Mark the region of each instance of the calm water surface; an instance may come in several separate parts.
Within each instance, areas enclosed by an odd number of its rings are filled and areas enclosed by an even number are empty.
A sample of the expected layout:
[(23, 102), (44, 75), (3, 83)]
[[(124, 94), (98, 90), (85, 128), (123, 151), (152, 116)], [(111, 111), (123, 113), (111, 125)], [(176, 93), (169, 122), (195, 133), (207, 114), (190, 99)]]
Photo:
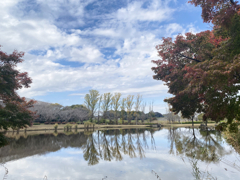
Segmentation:
[(10, 145), (0, 148), (0, 179), (17, 180), (40, 180), (44, 179), (53, 180), (103, 180), (155, 180), (159, 179), (164, 180), (212, 179), (225, 180), (236, 180), (240, 179), (240, 156), (224, 139), (219, 132), (208, 132), (200, 131), (195, 129), (195, 137), (192, 129), (181, 128), (175, 129), (142, 129), (120, 130), (109, 130), (90, 132), (82, 132), (51, 134), (29, 135), (25, 134), (12, 140)]

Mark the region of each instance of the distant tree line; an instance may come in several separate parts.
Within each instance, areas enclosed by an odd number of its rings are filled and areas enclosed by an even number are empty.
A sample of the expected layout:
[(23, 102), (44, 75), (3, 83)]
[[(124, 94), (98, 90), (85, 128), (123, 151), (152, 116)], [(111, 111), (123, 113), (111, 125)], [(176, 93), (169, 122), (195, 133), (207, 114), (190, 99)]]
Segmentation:
[(150, 103), (149, 108), (149, 113), (145, 113), (146, 109), (146, 102), (143, 102), (142, 95), (138, 94), (136, 96), (132, 95), (128, 95), (127, 97), (123, 98), (121, 93), (115, 93), (113, 94), (109, 92), (101, 95), (100, 94), (97, 90), (89, 90), (89, 93), (85, 95), (84, 100), (85, 106), (89, 109), (90, 113), (90, 121), (92, 121), (94, 117), (96, 119), (98, 123), (103, 122), (107, 119), (109, 119), (111, 124), (112, 123), (118, 124), (120, 118), (121, 120), (122, 124), (124, 120), (127, 120), (130, 125), (131, 121), (131, 120), (135, 120), (135, 123), (138, 124), (139, 120), (143, 122), (147, 119), (150, 119), (150, 121), (155, 117), (163, 117), (162, 114), (153, 112), (153, 102)]
[(119, 120), (127, 120), (130, 125), (132, 120), (135, 120), (136, 124), (140, 121), (143, 123), (145, 119), (153, 120), (158, 117), (163, 117), (162, 113), (153, 112), (153, 102), (150, 103), (149, 108), (149, 112), (145, 114), (146, 103), (142, 101), (142, 95), (129, 95), (125, 98), (121, 98), (121, 93), (113, 93), (115, 94), (107, 93), (100, 95), (97, 90), (91, 90), (84, 96), (84, 104), (78, 104), (70, 106), (63, 106), (57, 103), (53, 104), (39, 101), (36, 102), (33, 107), (28, 109), (32, 111), (36, 114), (35, 122), (44, 123), (52, 123), (57, 122), (61, 123), (68, 122), (82, 122), (87, 120), (94, 121), (98, 123), (105, 123), (107, 118), (111, 124), (118, 124)]
[(39, 102), (38, 100), (38, 102), (34, 104), (34, 106), (30, 108), (30, 110), (36, 113), (36, 117), (35, 122), (43, 123), (60, 122), (62, 123), (67, 122), (82, 122), (89, 119), (89, 110), (83, 105), (79, 105), (65, 106), (65, 107), (57, 103), (53, 104), (48, 103), (44, 102)]

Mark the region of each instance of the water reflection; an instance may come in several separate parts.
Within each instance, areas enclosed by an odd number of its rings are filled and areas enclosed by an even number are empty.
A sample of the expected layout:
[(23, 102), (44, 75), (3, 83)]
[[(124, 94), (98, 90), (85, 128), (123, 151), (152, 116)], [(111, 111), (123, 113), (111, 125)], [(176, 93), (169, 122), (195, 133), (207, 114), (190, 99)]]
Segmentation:
[(194, 129), (188, 128), (182, 129), (184, 128), (170, 128), (169, 130), (168, 139), (170, 142), (170, 148), (169, 153), (192, 158), (194, 155), (195, 159), (200, 160), (206, 162), (218, 162), (224, 156), (231, 153), (231, 151), (226, 151), (222, 146), (221, 142), (223, 142), (223, 139), (220, 132), (216, 131), (197, 131), (197, 135), (195, 132), (194, 134)]
[(112, 161), (110, 160), (119, 161), (123, 161), (123, 154), (127, 155), (131, 158), (139, 157), (141, 159), (145, 157), (145, 151), (148, 147), (148, 142), (147, 144), (146, 136), (150, 136), (152, 147), (155, 148), (155, 143), (153, 135), (154, 130), (150, 129), (151, 130), (136, 129), (132, 130), (128, 129), (127, 130), (121, 129), (122, 130), (117, 129), (113, 130), (97, 131), (96, 133), (92, 133), (87, 136), (87, 140), (85, 144), (81, 147), (84, 153), (84, 160), (88, 161), (88, 165), (94, 165), (98, 164), (100, 159), (107, 161)]
[[(162, 179), (216, 179), (230, 179), (235, 179), (239, 174), (227, 174), (223, 168), (238, 170), (232, 166), (233, 158), (236, 154), (232, 155), (232, 151), (219, 132), (211, 131), (207, 132), (185, 128), (170, 128), (161, 130), (157, 129), (118, 129), (76, 132), (68, 132), (68, 134), (59, 133), (57, 134), (43, 134), (37, 135), (19, 134), (12, 139), (10, 144), (0, 149), (0, 163), (5, 163), (5, 167), (9, 169), (9, 177), (14, 180), (20, 172), (22, 178), (18, 177), (17, 179), (35, 179), (32, 177), (37, 177), (42, 179), (45, 175), (50, 179), (79, 179), (101, 179), (106, 176), (110, 179)], [(27, 165), (32, 170), (24, 169), (18, 170), (19, 163)], [(4, 177), (4, 173), (0, 173), (0, 177)], [(73, 172), (70, 176), (67, 172), (69, 171)], [(28, 171), (34, 173), (30, 176)], [(207, 166), (211, 171), (206, 170)]]
[(51, 152), (56, 152), (62, 148), (73, 147), (81, 148), (83, 151), (83, 156), (86, 161), (88, 161), (88, 165), (94, 165), (98, 164), (100, 159), (107, 161), (123, 161), (123, 154), (127, 155), (131, 158), (139, 157), (141, 159), (145, 157), (145, 151), (149, 146), (147, 140), (148, 136), (151, 140), (151, 145), (152, 149), (155, 149), (155, 141), (153, 135), (155, 130), (149, 129), (150, 130), (140, 129), (116, 129), (114, 130), (99, 130), (94, 132), (90, 131), (81, 132), (77, 133), (68, 132), (68, 134), (42, 134), (34, 136), (28, 136), (25, 134), (21, 137), (18, 133), (15, 137), (15, 140), (10, 140), (10, 145), (0, 148), (0, 162), (3, 163), (13, 160), (15, 160), (34, 155), (42, 155)]

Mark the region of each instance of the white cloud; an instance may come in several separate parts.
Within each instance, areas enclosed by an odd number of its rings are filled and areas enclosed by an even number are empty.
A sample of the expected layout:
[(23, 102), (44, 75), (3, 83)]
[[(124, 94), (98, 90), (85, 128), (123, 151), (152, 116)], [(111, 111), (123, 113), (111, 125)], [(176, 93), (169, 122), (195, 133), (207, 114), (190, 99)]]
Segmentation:
[(168, 24), (166, 28), (166, 33), (167, 31), (168, 36), (171, 36), (175, 33), (184, 32), (184, 28), (180, 25), (176, 23), (170, 23), (172, 24)]
[(165, 20), (169, 18), (174, 11), (175, 10), (171, 9), (162, 1), (153, 0), (149, 6), (147, 7), (149, 8), (143, 8), (143, 2), (135, 1), (129, 4), (126, 8), (122, 8), (118, 10), (117, 14), (117, 18), (121, 20), (128, 21), (160, 21), (160, 22)]
[[(84, 1), (72, 0), (67, 2), (63, 0), (56, 1), (54, 0), (49, 1), (39, 0), (36, 1), (37, 5), (31, 4), (24, 0), (0, 1), (0, 43), (3, 47), (2, 50), (10, 53), (15, 49), (26, 52), (25, 61), (17, 67), (24, 71), (29, 72), (29, 76), (34, 80), (30, 89), (23, 89), (19, 91), (20, 95), (30, 97), (45, 95), (50, 92), (55, 92), (76, 91), (82, 94), (81, 90), (85, 88), (90, 88), (97, 89), (101, 92), (121, 92), (124, 94), (133, 94), (140, 93), (148, 97), (166, 96), (167, 89), (161, 81), (156, 81), (152, 79), (153, 73), (150, 68), (155, 65), (150, 62), (158, 58), (155, 46), (161, 42), (161, 36), (171, 36), (186, 30), (178, 23), (162, 24), (170, 19), (175, 11), (175, 9), (169, 7), (168, 2), (154, 0), (149, 2), (145, 1), (133, 1), (126, 5), (120, 7), (114, 11), (102, 15), (98, 11), (88, 14), (86, 6), (94, 2), (93, 0)], [(101, 7), (101, 2), (97, 1), (95, 6)], [(77, 65), (79, 61), (79, 67), (72, 67), (71, 63)], [(59, 60), (64, 60), (66, 64), (62, 65)], [(151, 22), (154, 22), (154, 29), (151, 29)], [(187, 29), (195, 27), (186, 26)], [(34, 55), (30, 53), (37, 51)], [(86, 64), (81, 66), (82, 62)]]
[(84, 48), (79, 49), (81, 48), (72, 48), (71, 53), (71, 61), (76, 61), (90, 63), (99, 63), (103, 61), (103, 55), (98, 49), (91, 47), (82, 47)]

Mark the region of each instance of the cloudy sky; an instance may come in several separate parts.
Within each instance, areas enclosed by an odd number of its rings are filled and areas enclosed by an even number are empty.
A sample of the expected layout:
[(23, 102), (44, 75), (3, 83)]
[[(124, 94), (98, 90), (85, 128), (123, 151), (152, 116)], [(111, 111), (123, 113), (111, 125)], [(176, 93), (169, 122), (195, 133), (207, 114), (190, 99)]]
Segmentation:
[(19, 70), (28, 72), (33, 81), (31, 88), (19, 90), (19, 94), (26, 97), (49, 102), (56, 102), (63, 105), (82, 104), (84, 101), (84, 95), (91, 89), (97, 89), (100, 93), (111, 92), (121, 92), (125, 97), (129, 94), (142, 94), (145, 102), (154, 101), (154, 111), (165, 113), (166, 104), (162, 100), (170, 96), (167, 92), (167, 87), (160, 81), (152, 80), (152, 74), (151, 67), (155, 65), (150, 61), (158, 59), (157, 52), (154, 47), (161, 42), (161, 37), (175, 37), (178, 33), (193, 32), (193, 33), (212, 28), (207, 24), (203, 24), (201, 17), (201, 9), (187, 3), (187, 0), (1, 0), (0, 5), (0, 40), (1, 50), (10, 54), (14, 49), (25, 52), (24, 62), (18, 66)]

